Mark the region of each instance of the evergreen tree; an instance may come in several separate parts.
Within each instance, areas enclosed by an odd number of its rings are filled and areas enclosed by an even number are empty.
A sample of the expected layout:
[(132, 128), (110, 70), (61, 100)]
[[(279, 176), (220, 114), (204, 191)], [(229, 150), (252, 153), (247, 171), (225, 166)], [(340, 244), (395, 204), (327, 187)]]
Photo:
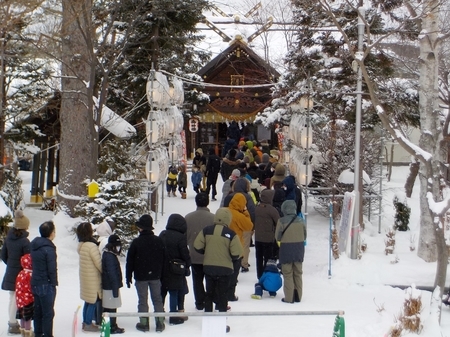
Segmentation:
[(77, 205), (75, 214), (94, 224), (98, 224), (107, 218), (113, 219), (116, 224), (115, 232), (126, 241), (125, 249), (129, 243), (134, 237), (136, 233), (135, 222), (139, 216), (146, 212), (147, 205), (141, 194), (143, 189), (142, 182), (144, 178), (143, 169), (131, 155), (131, 146), (125, 141), (113, 140), (115, 141), (107, 141), (103, 147), (98, 163), (99, 176), (97, 181), (100, 186), (100, 191), (93, 200), (85, 198)]
[(401, 231), (405, 231), (409, 230), (409, 224), (411, 209), (408, 207), (406, 197), (401, 198), (404, 200), (400, 200), (399, 196), (395, 195), (393, 202), (395, 209), (395, 216), (394, 229), (397, 230)]

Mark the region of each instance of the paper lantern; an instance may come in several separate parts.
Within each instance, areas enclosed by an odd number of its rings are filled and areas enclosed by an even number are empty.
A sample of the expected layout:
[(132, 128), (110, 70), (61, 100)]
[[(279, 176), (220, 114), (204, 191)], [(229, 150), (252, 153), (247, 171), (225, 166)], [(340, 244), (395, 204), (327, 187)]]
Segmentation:
[(180, 106), (183, 104), (184, 100), (184, 93), (183, 82), (179, 79), (175, 77), (173, 77), (170, 82), (170, 95), (172, 104)]
[(160, 180), (160, 170), (159, 166), (160, 156), (160, 151), (156, 150), (152, 150), (148, 152), (146, 164), (146, 168), (145, 168), (147, 180), (153, 184), (158, 184)]
[(150, 146), (157, 143), (162, 141), (165, 136), (165, 125), (161, 110), (150, 111), (148, 118), (146, 122), (146, 134), (147, 140)]
[(169, 85), (167, 77), (160, 72), (152, 72), (148, 78), (146, 85), (146, 92), (148, 101), (151, 107), (160, 108), (158, 109), (163, 109), (169, 106), (170, 102)]
[(311, 147), (313, 140), (313, 136), (312, 129), (310, 126), (309, 128), (305, 126), (301, 131), (300, 138), (300, 144), (302, 148), (306, 149)]

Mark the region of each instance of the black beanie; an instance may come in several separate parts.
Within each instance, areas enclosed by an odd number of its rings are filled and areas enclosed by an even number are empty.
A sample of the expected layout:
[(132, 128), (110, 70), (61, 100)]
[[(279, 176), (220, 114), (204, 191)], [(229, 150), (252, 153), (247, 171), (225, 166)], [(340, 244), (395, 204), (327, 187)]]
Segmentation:
[(121, 245), (121, 241), (119, 236), (115, 234), (111, 234), (113, 235), (110, 235), (108, 239), (108, 243), (114, 246), (119, 246)]

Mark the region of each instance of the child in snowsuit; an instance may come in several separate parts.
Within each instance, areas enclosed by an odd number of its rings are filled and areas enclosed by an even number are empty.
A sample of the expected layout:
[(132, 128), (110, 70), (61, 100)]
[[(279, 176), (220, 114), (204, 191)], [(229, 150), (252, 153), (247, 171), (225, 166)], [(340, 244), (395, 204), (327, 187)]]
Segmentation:
[[(108, 237), (108, 241), (102, 253), (102, 303), (104, 312), (117, 312), (117, 308), (121, 307), (122, 303), (121, 304), (120, 288), (123, 287), (122, 277), (122, 273), (118, 257), (121, 251), (121, 242), (120, 237), (114, 234)], [(116, 317), (110, 317), (110, 334), (120, 334), (126, 331), (122, 328), (118, 327)]]
[(166, 181), (166, 188), (168, 193), (168, 197), (170, 197), (172, 191), (173, 196), (176, 197), (177, 180), (177, 176), (178, 172), (176, 167), (172, 166), (169, 169), (168, 175)]
[(264, 290), (269, 292), (270, 297), (275, 297), (277, 291), (281, 288), (282, 284), (282, 280), (281, 275), (277, 266), (275, 260), (268, 260), (267, 264), (261, 277), (258, 283), (255, 284), (255, 293), (250, 298), (257, 299), (261, 299), (263, 294)]
[(181, 164), (178, 169), (179, 173), (178, 174), (178, 191), (180, 192), (182, 199), (186, 199), (187, 178), (187, 177), (185, 164)]
[(200, 191), (200, 185), (202, 181), (202, 174), (198, 166), (193, 166), (192, 170), (191, 181), (192, 182), (194, 191), (198, 194)]
[(30, 337), (34, 336), (34, 335), (31, 329), (31, 322), (33, 317), (34, 309), (34, 297), (31, 290), (32, 263), (30, 254), (26, 254), (21, 257), (21, 265), (23, 269), (20, 271), (16, 279), (15, 291), (17, 307), (18, 318), (20, 318), (20, 328), (22, 336)]

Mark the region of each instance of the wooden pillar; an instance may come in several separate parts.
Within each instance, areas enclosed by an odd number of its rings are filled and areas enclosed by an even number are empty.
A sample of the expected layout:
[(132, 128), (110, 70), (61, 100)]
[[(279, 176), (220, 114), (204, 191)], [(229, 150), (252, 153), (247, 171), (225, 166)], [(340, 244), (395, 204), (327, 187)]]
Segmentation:
[(43, 202), (42, 197), (44, 196), (45, 184), (44, 186), (45, 179), (46, 169), (48, 154), (47, 150), (42, 151), (44, 149), (48, 146), (47, 142), (41, 144), (41, 151), (40, 171), (39, 188), (40, 195), (39, 202)]
[(47, 180), (45, 194), (46, 197), (51, 197), (53, 196), (53, 192), (54, 180), (53, 182), (55, 163), (55, 152), (54, 141), (50, 141), (48, 144), (49, 146), (48, 153)]
[[(39, 201), (39, 184), (40, 168), (39, 170), (40, 164), (41, 155), (40, 152), (33, 156), (33, 164), (32, 173), (30, 202), (33, 203), (38, 203)], [(36, 141), (35, 145), (40, 147), (40, 142)]]

